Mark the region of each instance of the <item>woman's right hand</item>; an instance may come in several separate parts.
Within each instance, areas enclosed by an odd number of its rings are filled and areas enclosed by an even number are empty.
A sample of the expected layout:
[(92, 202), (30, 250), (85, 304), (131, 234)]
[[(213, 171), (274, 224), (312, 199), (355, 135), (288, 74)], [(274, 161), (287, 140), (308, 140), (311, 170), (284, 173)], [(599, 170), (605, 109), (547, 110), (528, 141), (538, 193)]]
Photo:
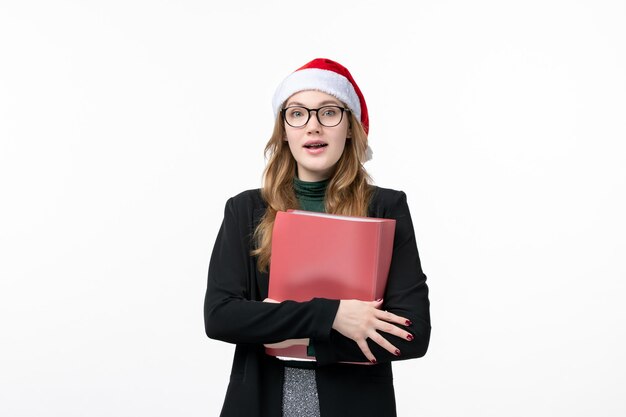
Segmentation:
[(367, 341), (368, 337), (370, 339), (394, 355), (399, 356), (400, 352), (396, 347), (381, 335), (378, 331), (382, 331), (410, 341), (413, 340), (413, 335), (406, 331), (396, 326), (392, 323), (398, 324), (404, 326), (410, 325), (410, 320), (385, 311), (381, 311), (383, 299), (375, 301), (368, 302), (357, 300), (341, 300), (339, 306), (332, 328), (336, 330), (343, 335), (355, 341), (364, 354), (370, 362), (376, 363), (376, 359), (369, 348)]

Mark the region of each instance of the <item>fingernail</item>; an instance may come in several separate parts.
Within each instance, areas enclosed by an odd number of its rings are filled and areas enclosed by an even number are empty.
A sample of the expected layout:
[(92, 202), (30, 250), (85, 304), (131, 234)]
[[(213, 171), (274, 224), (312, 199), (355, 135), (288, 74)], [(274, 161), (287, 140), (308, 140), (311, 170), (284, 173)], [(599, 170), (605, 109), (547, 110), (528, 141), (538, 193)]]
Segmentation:
[(376, 359), (372, 359), (371, 362), (372, 364), (376, 364), (377, 363)]
[(411, 321), (407, 319), (405, 323), (407, 327), (408, 326), (411, 326), (412, 324), (412, 322)]
[(384, 299), (380, 298), (376, 300), (376, 302), (380, 302)]
[(398, 356), (400, 356), (400, 352), (401, 353), (399, 349), (396, 349), (395, 351), (395, 355)]
[(407, 340), (412, 341), (414, 339), (413, 335), (409, 334), (406, 336)]

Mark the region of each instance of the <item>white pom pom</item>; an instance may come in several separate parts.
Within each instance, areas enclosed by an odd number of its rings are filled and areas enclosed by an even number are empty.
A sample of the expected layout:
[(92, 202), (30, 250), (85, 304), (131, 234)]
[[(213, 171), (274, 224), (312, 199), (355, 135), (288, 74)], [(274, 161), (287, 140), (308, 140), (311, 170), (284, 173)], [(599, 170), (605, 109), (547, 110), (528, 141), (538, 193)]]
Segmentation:
[(372, 159), (373, 157), (373, 152), (370, 146), (368, 145), (365, 153), (365, 157), (364, 162), (366, 162)]

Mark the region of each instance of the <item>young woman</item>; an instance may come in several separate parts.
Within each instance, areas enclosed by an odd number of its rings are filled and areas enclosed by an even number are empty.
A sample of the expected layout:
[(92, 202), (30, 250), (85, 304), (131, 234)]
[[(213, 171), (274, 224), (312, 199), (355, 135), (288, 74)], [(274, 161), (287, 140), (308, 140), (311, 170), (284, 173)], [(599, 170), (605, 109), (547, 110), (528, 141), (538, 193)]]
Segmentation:
[[(268, 160), (262, 189), (244, 191), (227, 201), (223, 220), (210, 261), (204, 311), (206, 333), (209, 337), (236, 344), (230, 380), (221, 416), (272, 417), (310, 416), (396, 416), (391, 361), (421, 357), (426, 353), (430, 335), (428, 288), (421, 267), (412, 223), (404, 192), (372, 186), (363, 165), (369, 153), (367, 134), (369, 126), (367, 107), (361, 91), (347, 69), (338, 63), (327, 59), (315, 59), (288, 76), (277, 89), (272, 102), (276, 120), (273, 134), (265, 149)], [(276, 213), (290, 208), (339, 214), (396, 219), (393, 255), (384, 299), (372, 302), (315, 298), (307, 302), (286, 301), (279, 303), (267, 298), (271, 250), (272, 228)], [(282, 361), (265, 353), (265, 347), (287, 347), (295, 344), (306, 345), (315, 352), (316, 362)], [(355, 365), (342, 362), (360, 362), (369, 360), (373, 365)]]

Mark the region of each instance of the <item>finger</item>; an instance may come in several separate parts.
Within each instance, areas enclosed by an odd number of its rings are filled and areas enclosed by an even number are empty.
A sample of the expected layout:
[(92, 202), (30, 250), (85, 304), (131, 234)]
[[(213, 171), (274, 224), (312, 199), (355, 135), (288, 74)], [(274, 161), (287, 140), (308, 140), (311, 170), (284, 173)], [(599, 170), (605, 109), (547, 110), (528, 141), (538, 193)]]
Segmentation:
[(375, 311), (375, 317), (381, 320), (391, 323), (395, 323), (404, 326), (409, 326), (412, 324), (410, 320), (404, 317), (399, 316), (394, 314), (387, 311)]
[(383, 332), (390, 334), (409, 341), (412, 341), (414, 337), (412, 334), (390, 323), (383, 321), (379, 321), (376, 325), (376, 329)]
[(373, 331), (369, 336), (370, 339), (392, 354), (396, 356), (400, 356), (400, 350), (396, 347), (390, 342), (377, 332)]
[(367, 345), (366, 339), (361, 339), (357, 341), (356, 342), (359, 347), (369, 362), (374, 363), (376, 363), (376, 359), (369, 348), (368, 343)]
[(370, 302), (371, 305), (377, 309), (381, 309), (384, 300), (381, 298)]

